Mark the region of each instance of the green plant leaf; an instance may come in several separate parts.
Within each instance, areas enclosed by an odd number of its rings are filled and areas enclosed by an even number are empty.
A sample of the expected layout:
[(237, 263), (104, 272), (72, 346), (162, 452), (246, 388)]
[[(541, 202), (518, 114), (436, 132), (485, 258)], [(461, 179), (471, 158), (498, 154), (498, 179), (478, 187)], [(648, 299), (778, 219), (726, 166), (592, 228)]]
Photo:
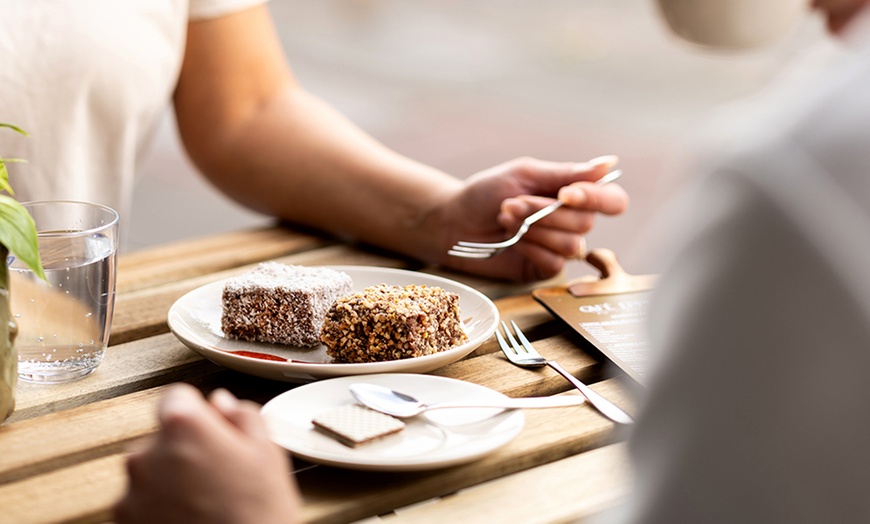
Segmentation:
[(14, 158), (9, 158), (5, 159), (0, 156), (0, 191), (5, 191), (14, 196), (14, 192), (8, 180), (8, 171), (5, 164), (11, 162), (26, 163), (26, 160)]
[(8, 176), (8, 171), (6, 167), (4, 159), (0, 155), (0, 191), (5, 191), (14, 196), (14, 192), (11, 187), (9, 183)]
[[(0, 195), (0, 240), (0, 244), (4, 245), (41, 278), (46, 278), (39, 254), (37, 233), (34, 221), (23, 205), (10, 196)], [(5, 260), (0, 262), (6, 264)]]
[[(0, 243), (13, 253), (42, 279), (46, 279), (39, 252), (37, 232), (33, 219), (24, 207), (16, 200), (10, 196), (0, 194)], [(20, 159), (4, 159), (0, 156), (0, 191), (6, 191), (10, 195), (14, 195), (8, 179), (7, 162), (25, 162)], [(27, 132), (17, 126), (0, 121), (0, 128), (7, 128), (28, 137)], [(7, 260), (0, 260), (0, 263), (6, 264)]]
[[(7, 162), (23, 162), (23, 160), (17, 159), (4, 159), (0, 155), (0, 191), (5, 191), (14, 196), (14, 192), (11, 187), (8, 180), (8, 171), (5, 164)], [(27, 132), (20, 128), (14, 125), (2, 122), (0, 122), (0, 128), (7, 128), (15, 131), (24, 136), (29, 136)]]

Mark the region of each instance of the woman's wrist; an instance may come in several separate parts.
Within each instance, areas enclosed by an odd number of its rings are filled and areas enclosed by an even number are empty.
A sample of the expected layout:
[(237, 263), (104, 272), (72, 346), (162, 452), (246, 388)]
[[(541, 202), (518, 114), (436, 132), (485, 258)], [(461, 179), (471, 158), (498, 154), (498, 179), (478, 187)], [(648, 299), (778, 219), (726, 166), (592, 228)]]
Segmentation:
[(447, 251), (454, 244), (456, 233), (456, 213), (451, 211), (451, 202), (456, 201), (464, 186), (464, 181), (450, 177), (439, 189), (430, 192), (425, 202), (419, 207), (415, 211), (404, 224), (403, 239), (402, 245), (395, 247), (398, 251), (430, 263), (441, 263), (445, 260)]

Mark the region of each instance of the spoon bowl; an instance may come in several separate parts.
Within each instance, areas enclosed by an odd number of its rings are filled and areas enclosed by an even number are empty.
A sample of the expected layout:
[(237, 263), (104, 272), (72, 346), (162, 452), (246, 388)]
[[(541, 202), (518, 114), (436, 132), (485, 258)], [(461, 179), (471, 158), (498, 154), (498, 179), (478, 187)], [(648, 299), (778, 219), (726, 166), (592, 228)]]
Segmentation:
[(349, 387), (352, 396), (361, 404), (371, 409), (399, 418), (407, 418), (416, 416), (430, 410), (456, 408), (486, 408), (509, 409), (536, 408), (550, 408), (576, 406), (584, 404), (584, 398), (579, 395), (564, 395), (553, 397), (544, 397), (506, 398), (495, 400), (463, 401), (440, 402), (427, 404), (406, 393), (399, 392), (383, 386), (367, 383), (353, 383)]

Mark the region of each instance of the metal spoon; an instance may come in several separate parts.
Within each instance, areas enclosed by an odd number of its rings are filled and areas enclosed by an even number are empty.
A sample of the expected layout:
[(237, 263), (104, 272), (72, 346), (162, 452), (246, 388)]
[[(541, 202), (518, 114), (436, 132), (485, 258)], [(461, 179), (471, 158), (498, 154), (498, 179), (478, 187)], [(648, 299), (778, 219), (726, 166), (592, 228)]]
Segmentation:
[(494, 408), (503, 409), (567, 407), (581, 405), (584, 401), (582, 396), (537, 397), (511, 398), (488, 400), (443, 402), (426, 404), (407, 394), (399, 392), (383, 386), (367, 383), (353, 383), (349, 387), (351, 393), (356, 400), (365, 406), (377, 411), (400, 418), (406, 418), (415, 416), (429, 410), (455, 408)]

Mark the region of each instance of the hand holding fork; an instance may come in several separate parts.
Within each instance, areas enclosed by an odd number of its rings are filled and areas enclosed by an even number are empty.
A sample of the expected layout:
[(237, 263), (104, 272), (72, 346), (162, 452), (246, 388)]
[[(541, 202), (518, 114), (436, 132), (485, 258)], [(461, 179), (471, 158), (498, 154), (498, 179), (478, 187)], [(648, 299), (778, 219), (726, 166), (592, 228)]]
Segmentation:
[[(522, 238), (534, 223), (551, 214), (563, 205), (563, 201), (557, 201), (537, 211), (526, 218), (517, 232), (514, 236), (504, 241), (490, 243), (459, 241), (448, 251), (449, 255), (466, 258), (477, 258), (481, 259), (494, 257), (515, 244)], [(618, 179), (622, 174), (622, 170), (613, 170), (594, 183), (598, 185), (603, 185)]]

